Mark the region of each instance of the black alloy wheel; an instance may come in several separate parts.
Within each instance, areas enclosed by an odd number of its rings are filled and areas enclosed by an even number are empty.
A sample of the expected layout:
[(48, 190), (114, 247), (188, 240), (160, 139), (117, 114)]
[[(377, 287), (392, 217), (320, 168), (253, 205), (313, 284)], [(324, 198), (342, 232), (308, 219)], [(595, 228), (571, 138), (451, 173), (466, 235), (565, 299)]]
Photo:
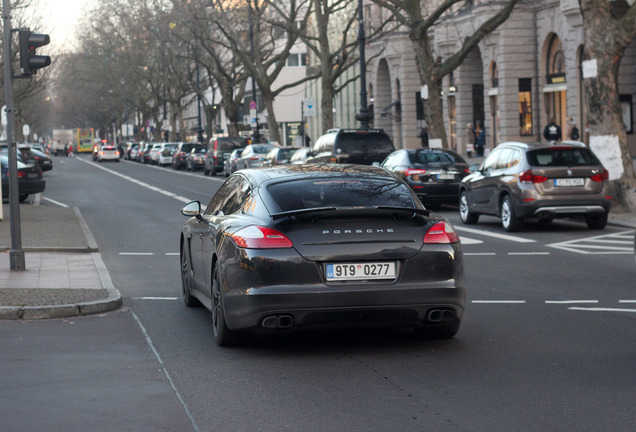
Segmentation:
[(186, 250), (186, 245), (184, 241), (181, 248), (181, 273), (182, 291), (182, 295), (184, 303), (187, 307), (194, 307), (200, 305), (199, 301), (191, 295), (190, 290), (189, 263), (188, 265)]
[(246, 335), (240, 334), (232, 331), (228, 328), (225, 320), (223, 298), (221, 287), (220, 274), (220, 268), (218, 263), (215, 263), (212, 279), (212, 311), (213, 331), (217, 345), (226, 347), (236, 345), (246, 341), (247, 339)]

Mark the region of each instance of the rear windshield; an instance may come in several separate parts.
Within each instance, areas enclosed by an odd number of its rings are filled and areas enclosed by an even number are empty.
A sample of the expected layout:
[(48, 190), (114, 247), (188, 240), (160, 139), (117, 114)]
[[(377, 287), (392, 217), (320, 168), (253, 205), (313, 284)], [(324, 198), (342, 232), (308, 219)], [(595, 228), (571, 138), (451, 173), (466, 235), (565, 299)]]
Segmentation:
[(255, 144), (257, 145), (252, 145), (252, 149), (254, 153), (260, 154), (267, 153), (272, 149), (275, 147), (273, 145), (265, 144)]
[(356, 153), (366, 153), (370, 151), (374, 152), (385, 152), (388, 154), (394, 150), (393, 144), (387, 134), (367, 133), (340, 133), (337, 138), (335, 147), (337, 152), (341, 152), (349, 154)]
[(416, 163), (426, 164), (445, 163), (465, 163), (465, 160), (459, 155), (455, 153), (433, 150), (427, 150), (423, 151), (418, 151), (411, 155), (411, 162)]
[(532, 166), (546, 167), (565, 166), (600, 165), (601, 164), (594, 154), (587, 148), (571, 148), (556, 147), (529, 151), (527, 155), (529, 164)]
[(364, 179), (321, 179), (293, 181), (269, 185), (268, 190), (281, 211), (286, 211), (325, 207), (366, 207), (379, 206), (414, 207), (412, 195), (408, 186), (398, 182), (391, 181)]
[(242, 148), (247, 146), (247, 140), (243, 138), (239, 137), (225, 137), (223, 138), (217, 138), (217, 144), (216, 149), (223, 151), (229, 151), (233, 150), (237, 148)]
[(297, 149), (293, 148), (283, 148), (279, 150), (278, 155), (278, 159), (288, 159), (295, 153)]

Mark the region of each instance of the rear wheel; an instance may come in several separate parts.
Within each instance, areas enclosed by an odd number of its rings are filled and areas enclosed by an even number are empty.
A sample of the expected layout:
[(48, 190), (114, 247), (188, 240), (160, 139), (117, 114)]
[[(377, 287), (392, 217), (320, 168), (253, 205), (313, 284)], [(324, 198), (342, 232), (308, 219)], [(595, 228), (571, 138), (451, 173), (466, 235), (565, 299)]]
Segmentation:
[(604, 213), (602, 214), (592, 215), (586, 216), (585, 220), (589, 228), (595, 230), (599, 230), (604, 229), (607, 224), (608, 218), (608, 213)]
[(190, 285), (189, 266), (187, 258), (186, 249), (185, 243), (182, 244), (181, 251), (181, 271), (182, 293), (183, 300), (185, 305), (189, 307), (199, 306), (200, 304), (197, 299), (192, 296), (190, 292)]
[(505, 230), (509, 232), (517, 231), (521, 228), (522, 224), (520, 219), (515, 216), (511, 198), (509, 196), (505, 196), (501, 204), (500, 213), (502, 225)]
[(467, 194), (464, 190), (460, 195), (459, 204), (459, 211), (461, 220), (465, 224), (473, 224), (478, 223), (479, 215), (474, 213), (470, 211), (467, 198)]
[(246, 341), (247, 340), (247, 336), (230, 330), (227, 326), (224, 313), (224, 305), (220, 277), (220, 268), (217, 262), (214, 267), (212, 281), (212, 312), (213, 330), (216, 343), (220, 346), (233, 346)]
[(29, 194), (28, 194), (23, 193), (19, 194), (19, 202), (22, 203), (26, 201), (28, 199), (29, 195)]

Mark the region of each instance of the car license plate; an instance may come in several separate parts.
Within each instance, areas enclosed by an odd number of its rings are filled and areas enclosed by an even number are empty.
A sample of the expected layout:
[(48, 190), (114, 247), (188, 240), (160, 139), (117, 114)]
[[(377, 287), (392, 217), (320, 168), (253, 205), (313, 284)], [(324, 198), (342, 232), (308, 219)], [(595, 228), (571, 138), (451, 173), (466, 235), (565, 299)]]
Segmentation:
[(38, 174), (36, 173), (28, 173), (27, 178), (38, 178)]
[(582, 178), (558, 178), (554, 180), (554, 183), (556, 187), (570, 187), (583, 186), (584, 184), (584, 179)]
[(395, 262), (375, 262), (373, 263), (331, 263), (326, 265), (326, 276), (328, 281), (350, 281), (376, 279), (395, 279)]
[(443, 174), (438, 174), (438, 179), (441, 180), (451, 180), (455, 179), (455, 175), (454, 174), (442, 173)]

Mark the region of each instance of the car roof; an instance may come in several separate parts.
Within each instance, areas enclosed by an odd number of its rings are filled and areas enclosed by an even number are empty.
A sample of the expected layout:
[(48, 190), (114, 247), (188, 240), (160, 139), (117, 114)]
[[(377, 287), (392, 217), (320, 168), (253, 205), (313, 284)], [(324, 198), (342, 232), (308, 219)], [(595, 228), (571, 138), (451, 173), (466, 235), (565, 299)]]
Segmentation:
[(503, 142), (499, 144), (495, 149), (500, 147), (521, 148), (527, 150), (544, 149), (558, 147), (564, 148), (565, 147), (574, 148), (578, 148), (585, 147), (584, 143), (577, 141), (560, 141), (553, 144), (541, 142), (526, 143), (520, 142), (511, 141), (509, 142)]

